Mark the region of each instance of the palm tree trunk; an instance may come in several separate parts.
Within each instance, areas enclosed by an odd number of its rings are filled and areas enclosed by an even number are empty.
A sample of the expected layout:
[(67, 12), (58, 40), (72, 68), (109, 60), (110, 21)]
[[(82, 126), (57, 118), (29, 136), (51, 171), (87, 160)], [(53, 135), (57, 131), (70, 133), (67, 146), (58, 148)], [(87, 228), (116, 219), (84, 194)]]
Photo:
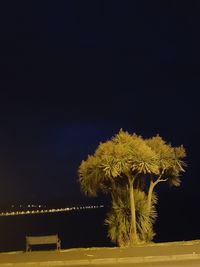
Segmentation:
[(130, 233), (131, 245), (134, 245), (132, 244), (137, 243), (137, 238), (136, 221), (136, 215), (135, 202), (134, 195), (133, 182), (129, 177), (128, 181), (129, 179), (129, 190), (130, 204), (131, 218), (130, 229)]
[(152, 182), (151, 180), (149, 187), (147, 201), (147, 208), (149, 214), (151, 210), (152, 197), (154, 186), (153, 180)]
[(155, 182), (154, 180), (153, 182), (152, 177), (151, 178), (148, 192), (147, 203), (148, 212), (150, 213), (151, 208), (152, 198), (153, 191), (156, 185), (161, 182), (165, 182), (169, 179), (168, 178), (162, 179), (162, 175), (164, 174), (164, 169), (163, 169), (160, 175)]

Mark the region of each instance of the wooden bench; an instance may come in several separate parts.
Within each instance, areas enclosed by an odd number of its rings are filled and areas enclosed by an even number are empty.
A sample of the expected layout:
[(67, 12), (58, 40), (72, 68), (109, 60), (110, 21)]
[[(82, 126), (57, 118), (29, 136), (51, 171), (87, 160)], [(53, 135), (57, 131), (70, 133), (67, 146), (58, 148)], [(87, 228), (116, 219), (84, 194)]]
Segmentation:
[(31, 246), (34, 245), (53, 244), (56, 244), (57, 250), (60, 250), (61, 248), (61, 241), (58, 236), (59, 235), (47, 235), (45, 236), (26, 236), (26, 251), (31, 251)]

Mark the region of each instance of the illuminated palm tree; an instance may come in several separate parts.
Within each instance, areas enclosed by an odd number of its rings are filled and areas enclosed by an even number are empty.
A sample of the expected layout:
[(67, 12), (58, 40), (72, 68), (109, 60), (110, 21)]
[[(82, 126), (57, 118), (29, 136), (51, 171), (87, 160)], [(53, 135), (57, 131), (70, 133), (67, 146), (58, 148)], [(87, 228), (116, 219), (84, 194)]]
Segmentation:
[(129, 198), (130, 212), (130, 243), (131, 245), (138, 242), (136, 219), (136, 212), (134, 191), (136, 186), (137, 178), (142, 174), (158, 174), (158, 168), (156, 154), (145, 142), (141, 137), (135, 134), (131, 135), (127, 132), (121, 131), (109, 141), (100, 144), (96, 150), (93, 156), (88, 156), (87, 160), (82, 162), (79, 168), (79, 182), (84, 193), (90, 195), (96, 195), (97, 190), (100, 189), (106, 192), (111, 192), (116, 186), (126, 186)]
[[(178, 186), (180, 183), (180, 175), (184, 170), (185, 164), (182, 159), (186, 156), (185, 150), (183, 146), (177, 147), (173, 147), (165, 142), (159, 135), (146, 140), (135, 134), (131, 135), (127, 132), (120, 130), (118, 134), (108, 141), (100, 144), (92, 156), (88, 156), (87, 160), (81, 162), (79, 169), (79, 182), (84, 193), (90, 195), (95, 196), (99, 188), (103, 192), (112, 194), (112, 207), (111, 211), (108, 215), (107, 222), (110, 226), (110, 237), (119, 244), (136, 243), (140, 240), (151, 240), (153, 235), (152, 224), (155, 218), (155, 206), (156, 200), (154, 192), (155, 187), (158, 183), (167, 182), (171, 185)], [(117, 226), (112, 225), (115, 221)]]

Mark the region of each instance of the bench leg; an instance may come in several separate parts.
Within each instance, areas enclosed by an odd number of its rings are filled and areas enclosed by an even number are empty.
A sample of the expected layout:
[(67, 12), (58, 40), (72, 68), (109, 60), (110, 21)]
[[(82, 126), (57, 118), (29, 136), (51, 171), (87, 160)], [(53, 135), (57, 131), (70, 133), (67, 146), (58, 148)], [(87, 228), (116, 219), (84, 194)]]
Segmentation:
[(60, 239), (57, 243), (57, 250), (60, 250), (61, 248), (61, 243)]
[(31, 246), (28, 244), (26, 244), (26, 252), (32, 251), (31, 250)]

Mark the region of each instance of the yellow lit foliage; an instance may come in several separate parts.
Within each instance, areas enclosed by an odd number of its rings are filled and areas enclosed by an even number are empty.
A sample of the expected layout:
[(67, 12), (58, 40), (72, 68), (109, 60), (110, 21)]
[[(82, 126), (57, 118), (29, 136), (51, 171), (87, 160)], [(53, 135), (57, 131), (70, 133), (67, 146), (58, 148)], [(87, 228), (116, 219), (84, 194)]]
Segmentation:
[[(157, 184), (161, 182), (167, 182), (171, 185), (177, 186), (180, 185), (180, 174), (183, 172), (186, 165), (183, 160), (187, 154), (183, 146), (175, 147), (167, 143), (158, 135), (148, 139), (145, 139), (140, 136), (121, 130), (109, 140), (103, 143), (100, 143), (93, 155), (89, 155), (87, 159), (82, 161), (78, 170), (80, 186), (83, 192), (88, 195), (96, 196), (98, 188), (106, 193), (110, 193), (112, 196), (113, 206), (116, 198), (113, 194), (117, 194), (118, 200), (118, 204), (122, 202), (119, 192), (121, 187), (122, 191), (126, 190), (128, 197), (126, 203), (130, 212), (131, 216), (129, 216), (128, 221), (126, 216), (119, 221), (118, 215), (110, 215), (110, 218), (116, 217), (116, 224), (120, 225), (125, 220), (124, 225), (129, 227), (128, 236), (122, 238), (126, 244), (130, 239), (130, 242), (137, 242), (138, 239), (150, 240), (153, 236), (152, 227), (148, 227), (153, 223), (152, 211), (154, 210), (155, 201), (153, 192)], [(144, 209), (139, 208), (137, 200), (139, 196), (143, 201), (143, 206), (147, 206), (145, 216), (144, 215)], [(148, 236), (144, 225), (148, 225), (147, 229), (151, 229)], [(135, 237), (131, 241), (131, 235)], [(119, 238), (115, 237), (119, 244)], [(140, 225), (144, 226), (140, 230)], [(143, 223), (141, 224), (143, 217)]]

